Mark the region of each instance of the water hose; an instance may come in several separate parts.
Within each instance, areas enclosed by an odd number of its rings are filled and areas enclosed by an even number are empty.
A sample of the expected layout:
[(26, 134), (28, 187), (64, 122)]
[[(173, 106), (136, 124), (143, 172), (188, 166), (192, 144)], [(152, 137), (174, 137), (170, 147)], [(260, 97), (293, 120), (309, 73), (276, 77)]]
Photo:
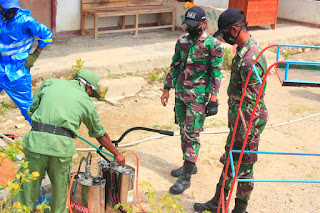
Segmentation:
[(140, 200), (138, 192), (138, 182), (139, 166), (139, 159), (137, 154), (132, 152), (128, 152), (123, 155), (125, 156), (129, 154), (131, 154), (135, 156), (137, 161), (137, 167), (136, 165), (137, 169), (135, 170), (137, 170), (136, 185), (136, 195), (138, 203), (140, 207), (143, 212), (147, 212), (142, 206), (140, 202)]
[[(320, 113), (316, 113), (305, 117), (300, 118), (286, 122), (281, 123), (273, 125), (266, 126), (266, 128), (264, 129), (271, 128), (289, 124), (303, 120), (320, 115)], [(162, 138), (167, 136), (165, 135), (161, 135), (159, 136), (151, 137), (140, 140), (133, 142), (121, 145), (118, 146), (120, 147), (124, 147), (131, 146), (150, 140)], [(216, 134), (229, 133), (229, 130), (222, 130), (220, 131), (208, 131), (200, 132), (200, 134)], [(78, 151), (92, 151), (95, 149), (93, 148), (77, 148)], [(175, 133), (174, 136), (176, 136), (180, 135), (179, 133)]]
[(71, 177), (70, 183), (67, 194), (67, 202), (69, 206), (69, 213), (72, 213), (71, 202), (70, 197), (72, 185), (75, 177), (75, 175), (79, 174), (75, 172), (72, 176), (72, 179)]

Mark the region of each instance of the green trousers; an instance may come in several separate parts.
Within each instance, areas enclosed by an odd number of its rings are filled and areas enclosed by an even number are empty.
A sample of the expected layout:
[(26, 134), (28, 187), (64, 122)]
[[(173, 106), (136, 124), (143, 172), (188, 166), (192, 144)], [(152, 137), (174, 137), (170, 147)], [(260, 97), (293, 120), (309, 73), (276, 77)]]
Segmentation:
[(37, 180), (22, 184), (21, 188), (23, 191), (19, 192), (16, 196), (16, 201), (29, 207), (33, 207), (36, 200), (43, 179), (46, 171), (47, 171), (49, 177), (52, 185), (52, 193), (50, 202), (51, 212), (54, 213), (66, 213), (67, 211), (66, 207), (67, 195), (67, 188), (69, 184), (69, 176), (72, 165), (72, 157), (57, 157), (51, 156), (35, 153), (25, 150), (25, 155), (26, 159), (29, 163), (28, 168), (31, 174), (33, 172), (37, 172), (41, 175)]

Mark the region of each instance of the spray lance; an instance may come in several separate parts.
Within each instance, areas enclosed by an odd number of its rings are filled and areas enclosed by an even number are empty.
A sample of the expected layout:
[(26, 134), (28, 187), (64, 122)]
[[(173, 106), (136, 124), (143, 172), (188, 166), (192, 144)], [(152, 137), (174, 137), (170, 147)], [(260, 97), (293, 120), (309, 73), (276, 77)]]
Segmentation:
[[(109, 207), (109, 209), (113, 209), (114, 205), (119, 203), (131, 206), (134, 196), (134, 187), (135, 173), (137, 174), (136, 183), (136, 192), (137, 200), (143, 212), (146, 212), (141, 205), (138, 194), (138, 174), (139, 164), (138, 155), (132, 152), (125, 153), (124, 156), (131, 154), (135, 155), (137, 162), (136, 170), (132, 167), (128, 165), (122, 167), (118, 165), (113, 156), (103, 150), (102, 145), (98, 148), (80, 136), (76, 136), (96, 149), (98, 154), (104, 159), (98, 162), (99, 171), (98, 177), (93, 177), (92, 178), (90, 168), (92, 156), (89, 152), (87, 158), (83, 157), (80, 162), (78, 172), (72, 174), (68, 195), (69, 208), (70, 212), (93, 212), (97, 213), (102, 212), (107, 212)], [(117, 149), (118, 145), (128, 133), (137, 130), (156, 132), (164, 135), (173, 136), (175, 132), (164, 130), (160, 130), (143, 127), (133, 127), (124, 132), (118, 140), (111, 140)], [(83, 162), (86, 162), (85, 168), (85, 172), (80, 172), (80, 167)], [(118, 209), (122, 212), (127, 212), (121, 207)], [(106, 156), (110, 157), (114, 160), (110, 161)]]

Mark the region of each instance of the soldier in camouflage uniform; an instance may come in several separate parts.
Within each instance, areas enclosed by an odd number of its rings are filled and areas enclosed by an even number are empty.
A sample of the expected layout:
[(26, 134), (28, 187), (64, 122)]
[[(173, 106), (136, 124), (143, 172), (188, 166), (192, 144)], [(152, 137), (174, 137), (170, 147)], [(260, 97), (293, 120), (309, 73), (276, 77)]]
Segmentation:
[(200, 146), (199, 135), (203, 128), (205, 116), (215, 115), (218, 109), (217, 94), (219, 90), (222, 76), (223, 47), (220, 42), (211, 36), (205, 29), (207, 23), (204, 10), (199, 7), (193, 7), (187, 11), (183, 24), (186, 24), (188, 33), (179, 37), (175, 47), (175, 53), (172, 61), (171, 68), (166, 78), (161, 99), (162, 103), (165, 107), (169, 97), (169, 88), (175, 88), (175, 122), (180, 126), (181, 146), (183, 154), (184, 164), (181, 168), (172, 171), (171, 175), (175, 177), (179, 177), (178, 181), (170, 188), (170, 192), (174, 194), (180, 194), (186, 189), (190, 187), (190, 182), (191, 174), (196, 174), (196, 168), (195, 164), (198, 158)]
[[(218, 24), (219, 30), (213, 35), (216, 36), (222, 34), (222, 38), (228, 43), (232, 45), (236, 43), (238, 45), (237, 50), (232, 62), (230, 82), (228, 89), (228, 104), (229, 108), (228, 113), (228, 124), (230, 131), (227, 140), (224, 153), (220, 160), (224, 165), (220, 179), (217, 185), (215, 196), (209, 201), (205, 203), (196, 203), (193, 208), (199, 212), (207, 211), (216, 212), (218, 208), (218, 204), (224, 175), (225, 167), (229, 154), (231, 139), (234, 131), (236, 131), (233, 150), (241, 150), (245, 137), (245, 130), (241, 121), (239, 121), (237, 128), (234, 130), (235, 121), (243, 90), (244, 85), (248, 76), (248, 73), (261, 50), (259, 44), (251, 36), (247, 28), (247, 23), (243, 11), (232, 8), (223, 12), (219, 18)], [(264, 103), (264, 93), (266, 86), (264, 84), (263, 92), (259, 101), (246, 146), (246, 150), (257, 151), (259, 142), (260, 136), (266, 125), (268, 115), (266, 107)], [(242, 107), (242, 111), (246, 125), (247, 126), (250, 120), (252, 113), (260, 88), (260, 84), (258, 78), (254, 72), (252, 72), (245, 94), (244, 101)], [(246, 213), (247, 202), (250, 198), (251, 193), (253, 189), (253, 182), (238, 182), (235, 204), (235, 207), (232, 213)], [(254, 164), (257, 160), (257, 154), (249, 153), (244, 153), (238, 174), (238, 178), (243, 179), (253, 179), (253, 168)], [(266, 58), (262, 55), (254, 66), (262, 80), (267, 69)], [(229, 167), (224, 190), (225, 198), (225, 202), (231, 187), (232, 179), (232, 171)], [(234, 164), (237, 165), (240, 153), (233, 153)]]

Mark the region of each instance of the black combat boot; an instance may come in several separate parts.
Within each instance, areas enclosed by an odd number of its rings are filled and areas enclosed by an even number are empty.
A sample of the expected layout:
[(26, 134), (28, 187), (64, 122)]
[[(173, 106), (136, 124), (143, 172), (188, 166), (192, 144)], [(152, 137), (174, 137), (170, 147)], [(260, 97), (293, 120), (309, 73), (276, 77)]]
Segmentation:
[[(181, 175), (183, 168), (183, 166), (181, 166), (181, 167), (175, 170), (172, 170), (171, 172), (171, 176), (175, 177), (179, 177)], [(194, 165), (194, 169), (192, 173), (193, 174), (197, 174), (197, 167), (198, 166)]]
[(195, 164), (191, 162), (187, 161), (184, 161), (184, 163), (181, 175), (180, 174), (179, 178), (175, 184), (171, 187), (170, 188), (170, 193), (175, 194), (180, 194), (186, 190), (186, 189), (190, 187), (191, 183), (190, 184), (191, 175), (193, 171), (194, 167)]
[[(223, 187), (219, 184), (217, 184), (215, 196), (212, 199), (205, 203), (195, 203), (194, 206), (195, 211), (200, 212), (209, 211), (215, 213), (217, 212), (218, 208), (219, 200), (221, 191), (221, 187)], [(230, 191), (225, 189), (224, 192), (224, 201), (226, 205), (227, 197), (229, 192)], [(222, 205), (221, 203), (220, 212), (222, 212)]]
[(235, 207), (232, 212), (233, 213), (247, 213), (246, 209), (248, 205), (247, 202), (248, 201), (239, 200), (241, 199), (236, 198), (235, 201)]

